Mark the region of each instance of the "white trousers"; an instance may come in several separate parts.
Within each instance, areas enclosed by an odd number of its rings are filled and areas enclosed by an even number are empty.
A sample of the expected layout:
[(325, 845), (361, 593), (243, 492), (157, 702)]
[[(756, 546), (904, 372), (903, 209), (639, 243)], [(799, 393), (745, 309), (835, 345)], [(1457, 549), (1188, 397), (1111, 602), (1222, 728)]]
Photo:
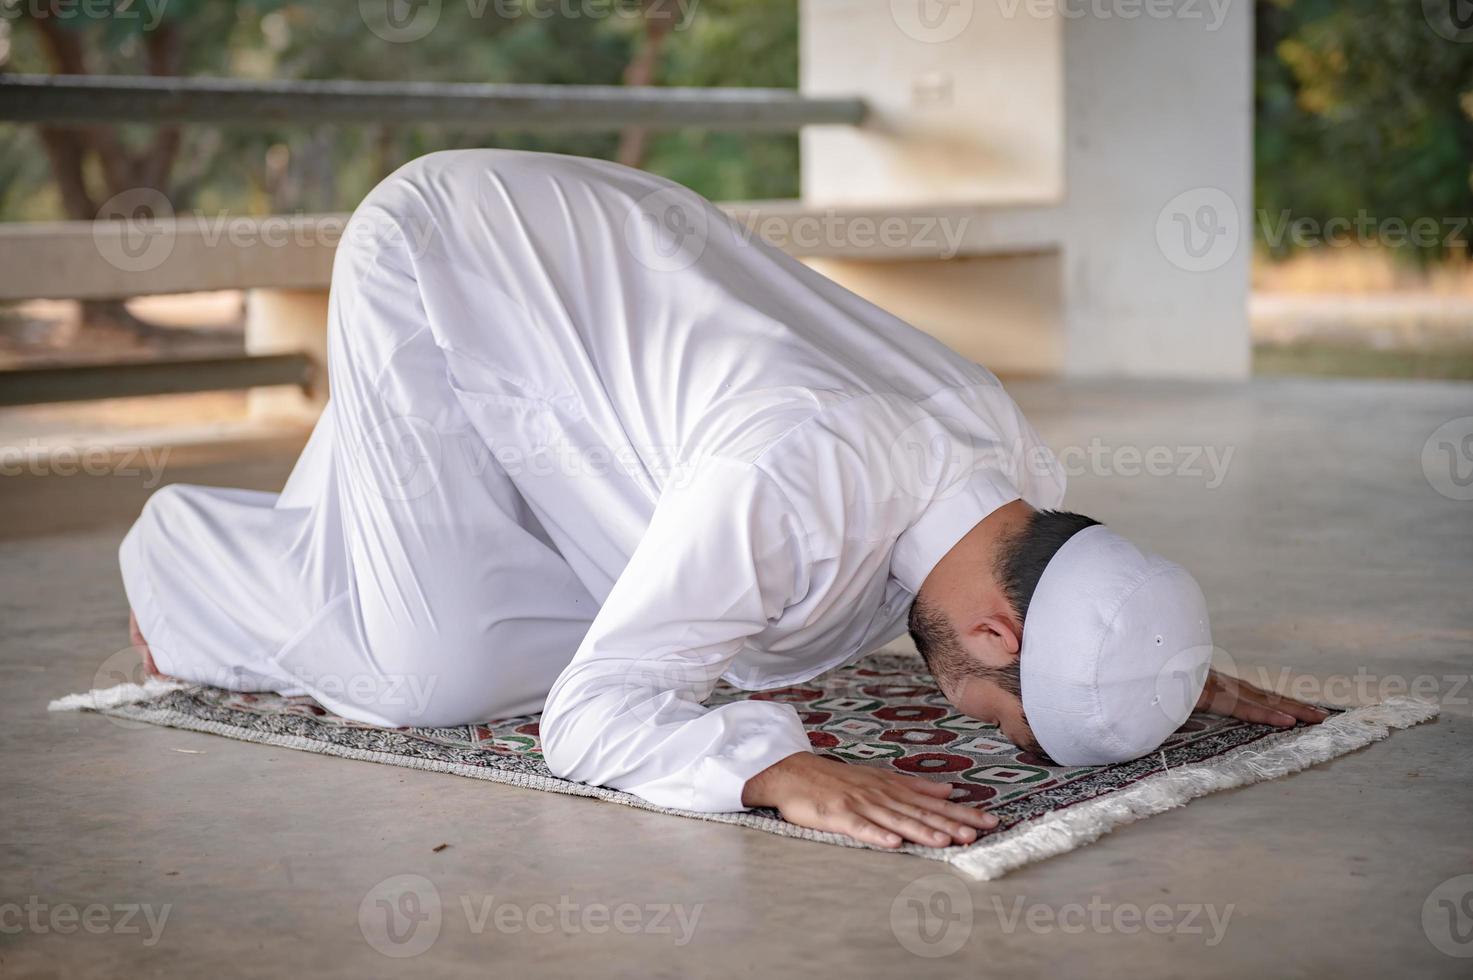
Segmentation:
[[(172, 484), (156, 492), (121, 546), (120, 561), (127, 595), (160, 670), (181, 679), (241, 690), (306, 692), (345, 717), (386, 726), (445, 726), (538, 711), (557, 676), (573, 657), (598, 605), (564, 561), (469, 422), (448, 383), (446, 360), (428, 325), (405, 235), (349, 235), (339, 249), (333, 271), (329, 331), (330, 401), (282, 494)], [(354, 220), (392, 217), (368, 201)], [(476, 295), (444, 298), (471, 311), (483, 305)]]

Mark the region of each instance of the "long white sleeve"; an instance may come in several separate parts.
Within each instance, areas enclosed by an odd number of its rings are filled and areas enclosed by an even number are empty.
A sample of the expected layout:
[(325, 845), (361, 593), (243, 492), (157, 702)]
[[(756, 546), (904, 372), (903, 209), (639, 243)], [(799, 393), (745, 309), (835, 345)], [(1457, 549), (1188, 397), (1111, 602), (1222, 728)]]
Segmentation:
[(810, 749), (805, 730), (791, 705), (751, 699), (707, 709), (702, 703), (743, 645), (742, 641), (766, 628), (805, 587), (807, 563), (802, 532), (794, 512), (771, 479), (752, 463), (708, 458), (687, 478), (676, 477), (662, 496), (650, 526), (573, 659), (550, 693), (541, 722), (544, 756), (553, 773), (566, 778), (630, 791), (659, 805), (702, 811), (740, 811), (743, 786), (750, 777), (791, 754)]

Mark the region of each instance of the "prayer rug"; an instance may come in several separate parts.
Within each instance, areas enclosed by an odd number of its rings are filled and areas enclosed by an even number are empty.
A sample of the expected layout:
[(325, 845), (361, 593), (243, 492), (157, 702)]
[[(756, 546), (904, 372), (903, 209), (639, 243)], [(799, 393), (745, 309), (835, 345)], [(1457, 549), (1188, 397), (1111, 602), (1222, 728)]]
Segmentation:
[[(1118, 825), (1158, 813), (1214, 791), (1282, 776), (1356, 749), (1437, 715), (1435, 704), (1404, 697), (1342, 711), (1320, 725), (1284, 730), (1207, 715), (1193, 715), (1156, 753), (1134, 761), (1101, 767), (1055, 767), (1004, 740), (997, 728), (954, 712), (915, 655), (880, 652), (800, 686), (751, 694), (722, 683), (708, 703), (722, 703), (746, 697), (787, 702), (800, 712), (814, 751), (849, 762), (945, 780), (956, 785), (952, 799), (990, 810), (1001, 822), (971, 845), (941, 848), (907, 845), (900, 852), (949, 863), (974, 878), (991, 879), (1019, 866), (1091, 842)], [(549, 791), (592, 797), (650, 810), (745, 826), (781, 835), (852, 847), (867, 847), (846, 836), (814, 831), (788, 823), (772, 810), (726, 813), (697, 813), (654, 806), (630, 794), (553, 777), (542, 759), (536, 715), (457, 727), (386, 729), (340, 719), (307, 697), (254, 694), (153, 680), (69, 696), (51, 704), (52, 710), (93, 710), (115, 717), (341, 757), (449, 773)]]

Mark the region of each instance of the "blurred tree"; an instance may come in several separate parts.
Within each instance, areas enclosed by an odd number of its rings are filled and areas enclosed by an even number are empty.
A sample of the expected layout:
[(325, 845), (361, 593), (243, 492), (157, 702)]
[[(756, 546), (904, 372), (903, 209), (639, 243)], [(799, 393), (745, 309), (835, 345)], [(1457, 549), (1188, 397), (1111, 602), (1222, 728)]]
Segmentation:
[[(36, 46), (31, 56), (43, 60), (50, 73), (70, 75), (140, 73), (167, 77), (211, 67), (209, 55), (223, 53), (239, 7), (268, 5), (272, 0), (176, 0), (157, 12), (131, 0), (95, 0), (87, 4), (60, 6), (24, 3), (13, 6), (9, 13), (32, 29)], [(34, 127), (50, 164), (50, 174), (66, 218), (95, 220), (115, 196), (136, 188), (148, 188), (170, 199), (174, 167), (181, 145), (181, 132), (178, 126), (131, 127), (103, 125), (71, 127), (45, 125)], [(117, 326), (139, 335), (151, 333), (151, 326), (135, 317), (120, 300), (89, 300), (81, 303), (84, 323)]]
[[(375, 34), (353, 8), (347, 17), (338, 5), (277, 0), (169, 0), (166, 20), (150, 31), (137, 20), (26, 17), (19, 23), (8, 60), (0, 53), (0, 71), (67, 71), (50, 53), (57, 39), (68, 44), (73, 64), (95, 73), (172, 72), (236, 77), (509, 82), (556, 84), (632, 84), (794, 87), (796, 70), (796, 0), (633, 0), (575, 5), (544, 0), (470, 0), (440, 4), (435, 29), (414, 42), (392, 43)], [(636, 128), (625, 132), (563, 133), (492, 132), (467, 126), (352, 126), (283, 124), (269, 127), (125, 127), (132, 153), (149, 165), (98, 165), (97, 140), (116, 142), (115, 127), (92, 128), (77, 137), (88, 149), (64, 186), (26, 148), (37, 135), (31, 127), (0, 127), (0, 216), (10, 218), (93, 217), (98, 201), (118, 192), (114, 179), (159, 189), (178, 210), (255, 213), (350, 209), (373, 184), (407, 159), (438, 149), (490, 145), (573, 153), (641, 163), (715, 198), (794, 195), (797, 187), (797, 137), (787, 134), (649, 133)], [(100, 14), (130, 6), (121, 0), (97, 0)], [(146, 56), (151, 47), (171, 53), (154, 65)]]
[(1335, 217), (1353, 222), (1365, 215), (1370, 234), (1385, 233), (1392, 218), (1408, 226), (1419, 219), (1438, 223), (1437, 243), (1398, 249), (1425, 262), (1446, 256), (1449, 249), (1467, 251), (1473, 232), (1466, 223), (1473, 214), (1473, 43), (1459, 43), (1439, 35), (1424, 15), (1424, 3), (1401, 0), (1257, 0), (1255, 139), (1257, 232), (1270, 254), (1285, 255), (1294, 245), (1284, 233), (1286, 217), (1311, 219), (1321, 225)]

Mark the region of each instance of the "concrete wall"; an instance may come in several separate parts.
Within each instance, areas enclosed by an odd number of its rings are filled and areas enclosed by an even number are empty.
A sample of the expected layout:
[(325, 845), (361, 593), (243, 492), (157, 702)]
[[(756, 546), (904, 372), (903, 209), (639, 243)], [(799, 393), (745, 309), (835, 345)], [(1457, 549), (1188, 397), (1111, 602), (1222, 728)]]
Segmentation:
[(1063, 89), (1061, 23), (1057, 17), (1008, 16), (1008, 7), (993, 0), (801, 0), (801, 88), (809, 95), (861, 95), (872, 111), (863, 128), (815, 126), (803, 130), (803, 200), (812, 205), (987, 203), (1056, 201), (1063, 191)]
[(802, 0), (802, 86), (813, 93), (856, 92), (875, 106), (875, 118), (861, 130), (811, 126), (803, 135), (803, 201), (810, 206), (975, 205), (980, 209), (1008, 201), (1057, 202), (1058, 254), (966, 260), (966, 271), (942, 272), (943, 261), (896, 263), (824, 262), (823, 271), (999, 371), (1241, 378), (1249, 372), (1248, 275), (1251, 209), (1251, 4), (1216, 0)]

